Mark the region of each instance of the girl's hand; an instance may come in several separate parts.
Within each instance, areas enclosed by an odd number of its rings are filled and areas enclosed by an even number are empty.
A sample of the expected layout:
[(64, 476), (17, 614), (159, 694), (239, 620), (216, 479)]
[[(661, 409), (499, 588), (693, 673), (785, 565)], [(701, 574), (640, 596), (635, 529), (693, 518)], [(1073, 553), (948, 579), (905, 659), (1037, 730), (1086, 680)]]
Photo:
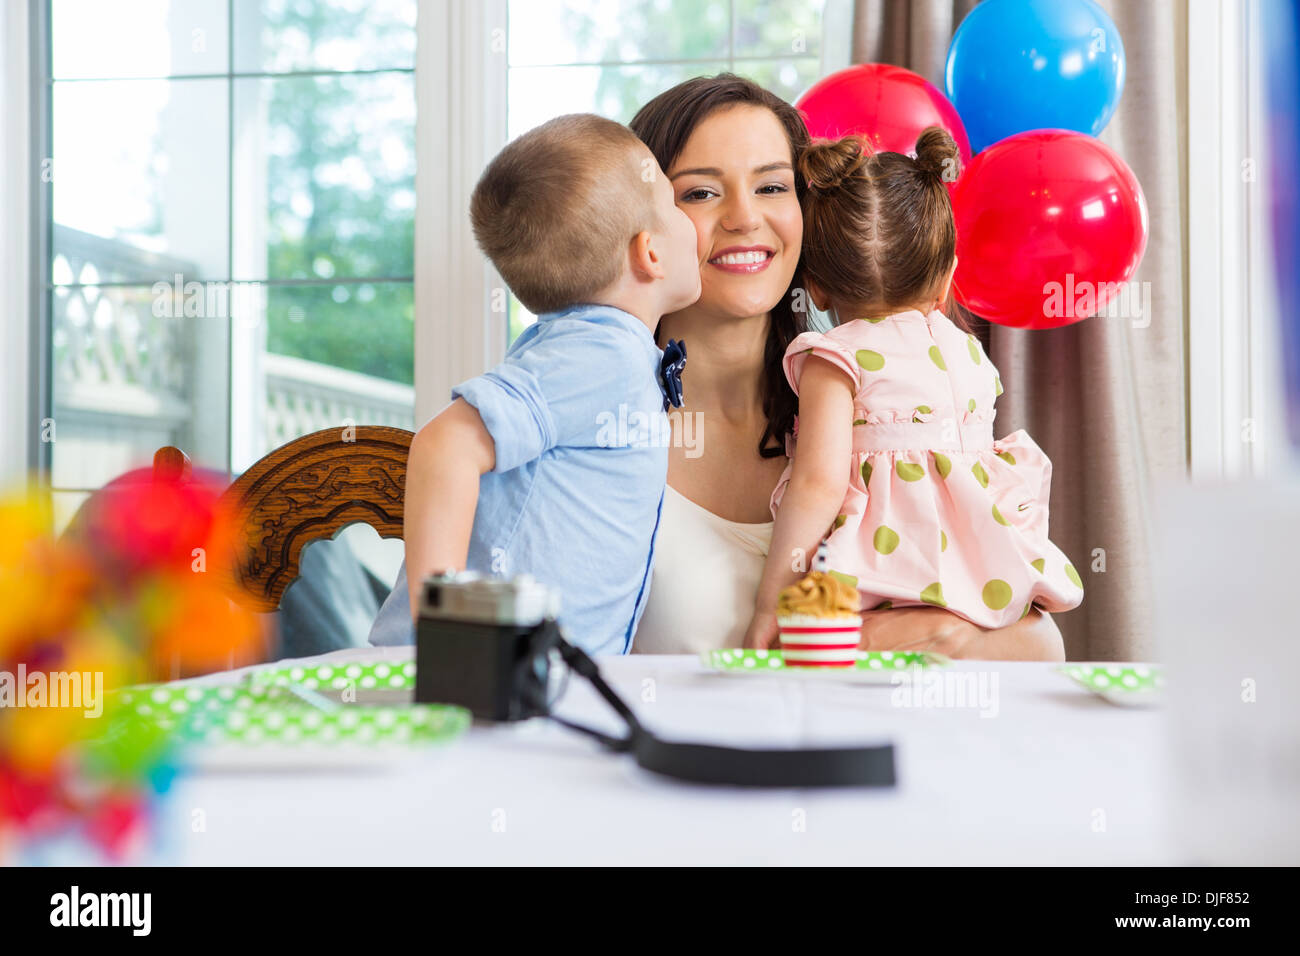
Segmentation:
[(756, 612), (752, 618), (745, 634), (742, 646), (747, 649), (768, 650), (776, 643), (779, 632), (775, 612)]

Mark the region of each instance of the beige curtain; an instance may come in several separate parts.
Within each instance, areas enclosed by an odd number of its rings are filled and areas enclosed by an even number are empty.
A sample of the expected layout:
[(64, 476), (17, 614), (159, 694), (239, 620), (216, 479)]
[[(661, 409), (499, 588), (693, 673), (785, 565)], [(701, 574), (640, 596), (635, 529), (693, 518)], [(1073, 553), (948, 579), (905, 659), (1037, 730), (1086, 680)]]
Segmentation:
[[(1118, 27), (1125, 46), (1127, 74), (1120, 106), (1100, 138), (1126, 159), (1142, 185), (1151, 215), (1148, 247), (1134, 281), (1150, 285), (1150, 314), (1139, 319), (1097, 317), (1063, 329), (1030, 333), (993, 326), (982, 330), (1006, 390), (998, 405), (997, 435), (1025, 427), (1054, 462), (1051, 508), (1052, 539), (1068, 554), (1083, 578), (1087, 593), (1080, 608), (1057, 617), (1070, 660), (1150, 660), (1153, 655), (1147, 516), (1149, 479), (1185, 472), (1187, 459), (1186, 322), (1186, 0), (1099, 0)], [(895, 63), (917, 72), (942, 89), (946, 53), (953, 32), (976, 3), (972, 0), (860, 0), (855, 5), (853, 61)]]

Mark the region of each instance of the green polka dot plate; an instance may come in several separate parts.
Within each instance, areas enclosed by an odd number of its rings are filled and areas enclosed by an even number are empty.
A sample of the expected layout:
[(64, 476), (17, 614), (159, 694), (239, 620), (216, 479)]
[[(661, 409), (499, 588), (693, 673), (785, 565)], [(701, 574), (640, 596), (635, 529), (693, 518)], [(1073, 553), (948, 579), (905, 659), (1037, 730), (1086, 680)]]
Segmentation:
[(873, 684), (891, 684), (895, 673), (912, 669), (944, 667), (952, 663), (948, 657), (932, 652), (858, 651), (855, 664), (850, 667), (802, 667), (786, 665), (780, 650), (714, 649), (700, 653), (701, 664), (709, 673), (747, 677), (762, 675), (801, 679)]
[(1153, 706), (1162, 702), (1164, 694), (1164, 677), (1159, 667), (1148, 664), (1091, 664), (1080, 663), (1057, 666), (1056, 670), (1082, 687), (1114, 704), (1121, 706)]
[[(179, 682), (126, 688), (116, 693), (118, 701), (188, 743), (195, 765), (206, 766), (261, 764), (319, 764), (384, 762), (422, 745), (453, 740), (471, 726), (471, 713), (457, 706), (409, 703), (414, 676), (414, 664), (349, 662), (341, 665), (294, 666), (259, 669), (238, 683), (214, 685)], [(391, 695), (375, 706), (365, 703), (365, 695), (383, 691)]]

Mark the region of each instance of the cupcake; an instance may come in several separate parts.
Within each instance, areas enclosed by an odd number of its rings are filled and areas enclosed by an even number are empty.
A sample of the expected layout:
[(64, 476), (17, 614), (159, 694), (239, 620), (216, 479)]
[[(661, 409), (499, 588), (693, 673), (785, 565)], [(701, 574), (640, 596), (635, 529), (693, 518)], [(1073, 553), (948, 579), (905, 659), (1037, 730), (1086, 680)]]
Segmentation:
[(784, 662), (788, 666), (846, 667), (855, 664), (861, 629), (860, 602), (858, 590), (827, 571), (813, 570), (797, 583), (782, 590), (778, 595), (777, 618)]

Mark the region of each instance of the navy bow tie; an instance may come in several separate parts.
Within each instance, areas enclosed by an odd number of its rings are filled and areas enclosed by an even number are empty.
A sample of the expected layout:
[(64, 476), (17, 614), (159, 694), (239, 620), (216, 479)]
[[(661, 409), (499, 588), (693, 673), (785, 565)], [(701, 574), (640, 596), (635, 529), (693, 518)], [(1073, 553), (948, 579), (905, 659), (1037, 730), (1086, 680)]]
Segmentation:
[(664, 412), (668, 411), (670, 406), (681, 407), (683, 403), (683, 394), (681, 376), (686, 360), (686, 349), (684, 341), (670, 339), (663, 352), (660, 369), (661, 384), (665, 393), (664, 404)]

